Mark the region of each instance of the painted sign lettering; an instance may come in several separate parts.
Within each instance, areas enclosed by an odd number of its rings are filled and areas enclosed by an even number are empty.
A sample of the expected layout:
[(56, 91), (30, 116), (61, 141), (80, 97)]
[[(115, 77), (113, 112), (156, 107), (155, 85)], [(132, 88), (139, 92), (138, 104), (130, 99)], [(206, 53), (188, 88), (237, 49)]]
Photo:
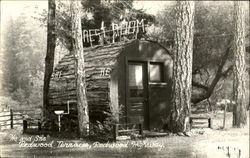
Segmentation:
[(105, 76), (109, 76), (111, 71), (111, 68), (103, 68), (101, 71), (100, 76), (103, 76), (101, 77)]
[[(93, 42), (98, 39), (98, 43), (102, 45), (104, 40), (108, 40), (107, 39), (111, 42), (115, 44), (116, 38), (119, 38), (130, 35), (134, 35), (134, 38), (137, 39), (137, 34), (140, 32), (145, 32), (145, 23), (143, 18), (142, 20), (126, 21), (125, 20), (123, 21), (119, 24), (112, 23), (111, 25), (111, 29), (107, 30), (104, 24), (104, 22), (102, 22), (101, 27), (100, 29), (94, 29), (84, 30), (82, 31), (83, 37), (83, 42), (90, 43), (91, 46), (93, 46)], [(108, 36), (110, 37), (112, 37), (108, 39)]]
[(61, 76), (62, 72), (60, 71), (56, 71), (58, 72), (54, 72), (51, 77), (51, 79), (60, 80), (61, 78)]

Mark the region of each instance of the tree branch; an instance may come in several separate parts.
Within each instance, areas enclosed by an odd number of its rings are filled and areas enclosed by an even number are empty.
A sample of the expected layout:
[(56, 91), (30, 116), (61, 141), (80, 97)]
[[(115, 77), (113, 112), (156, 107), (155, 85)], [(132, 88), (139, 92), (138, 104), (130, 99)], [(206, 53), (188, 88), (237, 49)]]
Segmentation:
[[(199, 85), (200, 88), (204, 87), (202, 88), (207, 92), (205, 93), (199, 97), (197, 98), (192, 97), (191, 102), (195, 104), (196, 104), (204, 100), (210, 98), (217, 84), (221, 78), (222, 77), (226, 76), (227, 74), (232, 68), (231, 66), (225, 71), (223, 73), (223, 68), (227, 60), (231, 49), (231, 44), (230, 46), (231, 40), (229, 40), (227, 49), (226, 50), (224, 55), (223, 56), (221, 60), (215, 76), (212, 82), (209, 87), (208, 89), (206, 86), (199, 84), (192, 85), (198, 87), (197, 85)], [(193, 81), (192, 83), (194, 83)]]
[(233, 65), (232, 65), (227, 68), (228, 69), (223, 72), (222, 73), (222, 77), (226, 78), (228, 76), (229, 72), (233, 70)]
[(206, 91), (210, 90), (209, 89), (209, 87), (208, 87), (193, 80), (192, 82), (192, 86), (199, 88), (201, 88), (205, 90)]

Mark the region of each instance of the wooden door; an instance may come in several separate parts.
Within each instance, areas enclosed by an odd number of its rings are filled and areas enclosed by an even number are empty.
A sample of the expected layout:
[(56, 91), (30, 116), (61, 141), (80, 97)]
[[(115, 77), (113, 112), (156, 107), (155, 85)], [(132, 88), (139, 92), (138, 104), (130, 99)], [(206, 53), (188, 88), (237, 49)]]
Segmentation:
[(148, 65), (149, 69), (148, 74), (149, 72), (149, 83), (148, 87), (149, 91), (149, 112), (150, 110), (149, 118), (150, 130), (160, 130), (164, 127), (164, 123), (168, 123), (166, 121), (168, 118), (168, 113), (171, 112), (167, 109), (168, 107), (168, 99), (169, 93), (164, 73), (164, 63), (162, 62), (149, 62)]
[(129, 61), (127, 67), (127, 103), (128, 121), (133, 123), (137, 123), (141, 122), (143, 124), (144, 128), (145, 129), (149, 129), (149, 122), (148, 101), (148, 88), (147, 67), (147, 63), (145, 62), (135, 62)]

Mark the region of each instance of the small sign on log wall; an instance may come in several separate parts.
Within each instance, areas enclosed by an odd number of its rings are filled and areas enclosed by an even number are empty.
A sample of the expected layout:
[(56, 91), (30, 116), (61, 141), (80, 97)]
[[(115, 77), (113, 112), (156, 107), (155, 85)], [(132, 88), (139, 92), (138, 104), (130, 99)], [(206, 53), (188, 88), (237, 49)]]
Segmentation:
[(111, 68), (102, 68), (100, 74), (100, 76), (109, 76), (111, 71)]
[(53, 73), (52, 74), (51, 79), (60, 80), (61, 78), (62, 71), (61, 73), (61, 71), (57, 71)]

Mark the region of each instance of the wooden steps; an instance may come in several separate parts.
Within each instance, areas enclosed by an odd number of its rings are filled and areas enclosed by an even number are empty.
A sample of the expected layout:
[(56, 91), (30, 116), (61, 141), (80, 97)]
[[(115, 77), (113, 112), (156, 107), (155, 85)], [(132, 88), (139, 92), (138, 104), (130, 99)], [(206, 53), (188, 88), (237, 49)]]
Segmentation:
[[(140, 124), (114, 124), (113, 127), (113, 137), (114, 141), (120, 140), (124, 140), (131, 139), (131, 136), (136, 135), (136, 137), (143, 137), (143, 128), (142, 124), (138, 123)], [(125, 129), (121, 127), (126, 127)]]
[(145, 137), (162, 137), (167, 136), (170, 134), (165, 132), (159, 132), (149, 131), (145, 131), (143, 132)]
[(204, 127), (212, 128), (212, 118), (208, 116), (191, 116), (190, 119), (190, 128), (206, 128)]

